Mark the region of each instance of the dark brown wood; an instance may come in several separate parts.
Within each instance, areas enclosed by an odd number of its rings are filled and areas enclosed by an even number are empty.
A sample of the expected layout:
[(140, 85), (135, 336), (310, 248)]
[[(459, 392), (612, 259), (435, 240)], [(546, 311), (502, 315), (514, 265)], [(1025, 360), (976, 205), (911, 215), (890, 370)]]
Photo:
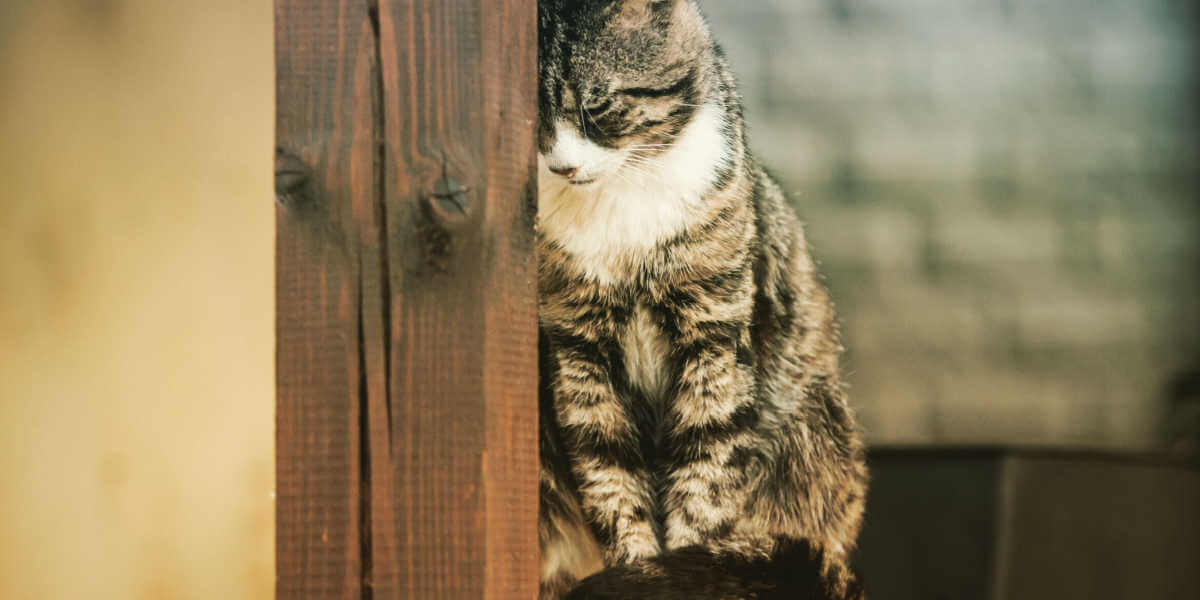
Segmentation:
[[(277, 598), (360, 598), (362, 586), (359, 420), (361, 367), (358, 328), (360, 300), (359, 246), (353, 209), (356, 199), (374, 196), (372, 127), (372, 77), (362, 75), (361, 62), (370, 60), (374, 49), (363, 6), (314, 0), (280, 0), (277, 4), (277, 186), (277, 241)], [(286, 174), (305, 168), (310, 174), (298, 181)]]
[(536, 596), (536, 429), (536, 319), (531, 198), (535, 184), (533, 135), (536, 49), (535, 2), (414, 0), (381, 2), (381, 46), (384, 68), (388, 197), (398, 200), (389, 206), (393, 341), (392, 416), (399, 554), (405, 565), (400, 581), (405, 598), (532, 598)]
[(536, 0), (504, 2), (445, 0), (345, 1), (277, 0), (277, 293), (278, 301), (277, 562), (278, 598), (535, 598), (537, 588), (536, 493), (536, 266), (533, 253)]

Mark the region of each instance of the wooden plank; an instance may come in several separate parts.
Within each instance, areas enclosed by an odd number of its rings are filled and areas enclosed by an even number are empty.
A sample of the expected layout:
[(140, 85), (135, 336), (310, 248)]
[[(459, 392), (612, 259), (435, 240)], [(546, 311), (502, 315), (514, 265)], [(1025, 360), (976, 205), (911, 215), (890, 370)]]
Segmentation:
[(533, 257), (534, 129), (536, 90), (536, 3), (532, 0), (498, 3), (479, 0), (397, 0), (380, 2), (386, 153), (386, 188), (392, 320), (391, 397), (400, 598), (535, 598), (537, 593), (536, 487), (536, 265)]
[(484, 237), (488, 247), (482, 292), (485, 303), (484, 373), (486, 445), (483, 467), (487, 561), (484, 576), (485, 598), (536, 598), (539, 574), (537, 527), (537, 450), (538, 444), (536, 259), (533, 234), (536, 211), (536, 144), (535, 140), (537, 65), (536, 0), (503, 3), (504, 9), (490, 9), (499, 3), (484, 3), (482, 81), (484, 105), (482, 139), (485, 155)]
[(363, 575), (360, 423), (364, 357), (361, 351), (361, 221), (373, 218), (362, 207), (377, 195), (373, 65), (375, 61), (375, 45), (365, 5), (360, 2), (326, 2), (318, 0), (276, 0), (277, 114), (277, 450), (277, 599), (361, 598)]
[(537, 593), (536, 474), (536, 263), (533, 255), (536, 10), (535, 0), (495, 3), (427, 0), (359, 1), (277, 0), (277, 242), (278, 414), (277, 598), (535, 598)]

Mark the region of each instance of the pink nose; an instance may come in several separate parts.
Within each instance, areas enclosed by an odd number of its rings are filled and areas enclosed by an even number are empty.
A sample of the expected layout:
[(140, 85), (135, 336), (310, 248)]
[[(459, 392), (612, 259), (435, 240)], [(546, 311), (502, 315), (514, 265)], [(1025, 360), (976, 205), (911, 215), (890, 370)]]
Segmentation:
[(579, 170), (579, 167), (562, 167), (550, 166), (549, 170), (556, 174), (569, 179), (576, 175)]

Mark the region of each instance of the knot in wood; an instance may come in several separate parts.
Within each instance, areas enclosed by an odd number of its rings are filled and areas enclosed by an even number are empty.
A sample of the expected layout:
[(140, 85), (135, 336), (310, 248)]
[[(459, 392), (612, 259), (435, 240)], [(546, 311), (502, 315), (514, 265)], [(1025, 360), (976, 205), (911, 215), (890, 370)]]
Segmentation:
[(456, 222), (464, 219), (470, 215), (471, 209), (469, 198), (470, 188), (463, 185), (453, 177), (444, 174), (434, 185), (433, 191), (426, 196), (426, 201), (432, 211), (439, 219), (450, 222)]
[(311, 180), (312, 169), (296, 156), (278, 147), (275, 154), (274, 173), (274, 181), (276, 201), (281, 204), (287, 206), (299, 204), (306, 195), (306, 191)]

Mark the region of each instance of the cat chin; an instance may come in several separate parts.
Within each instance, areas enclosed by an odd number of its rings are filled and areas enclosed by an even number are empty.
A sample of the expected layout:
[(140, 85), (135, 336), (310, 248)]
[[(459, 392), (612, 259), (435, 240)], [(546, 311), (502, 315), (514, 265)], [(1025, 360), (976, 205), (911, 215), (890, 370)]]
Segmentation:
[(588, 170), (589, 183), (576, 185), (546, 169), (544, 157), (540, 157), (538, 222), (542, 234), (559, 244), (592, 279), (603, 282), (618, 279), (629, 266), (650, 252), (663, 240), (679, 233), (701, 212), (705, 194), (714, 182), (716, 170), (727, 159), (728, 145), (723, 135), (724, 116), (719, 106), (707, 105), (701, 108), (668, 150), (655, 159), (652, 172), (644, 168), (623, 170), (620, 166)]

